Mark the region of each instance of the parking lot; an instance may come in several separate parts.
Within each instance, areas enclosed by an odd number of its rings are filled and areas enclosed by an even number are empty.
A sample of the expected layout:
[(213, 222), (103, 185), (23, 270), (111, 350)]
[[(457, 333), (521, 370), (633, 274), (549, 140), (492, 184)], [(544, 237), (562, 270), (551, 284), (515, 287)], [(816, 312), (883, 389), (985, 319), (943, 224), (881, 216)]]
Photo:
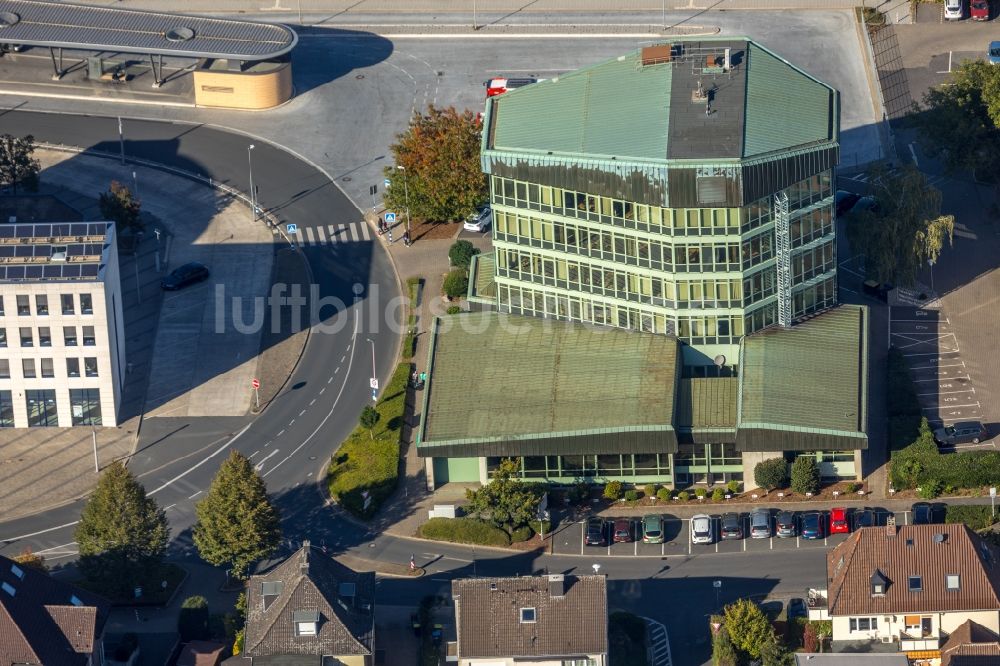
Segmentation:
[[(576, 555), (596, 557), (685, 557), (695, 555), (830, 548), (846, 540), (850, 534), (829, 534), (829, 511), (820, 511), (824, 528), (824, 539), (806, 539), (799, 536), (789, 537), (722, 539), (720, 532), (721, 513), (710, 514), (714, 538), (711, 544), (696, 544), (692, 542), (690, 524), (691, 519), (663, 513), (663, 543), (643, 543), (642, 517), (620, 518), (604, 518), (603, 545), (585, 545), (587, 520), (566, 522), (553, 534), (552, 553), (558, 555)], [(892, 512), (881, 508), (865, 507), (873, 512), (875, 525), (885, 526), (889, 515), (894, 515), (897, 526), (909, 524), (910, 511)], [(627, 520), (632, 540), (616, 543), (612, 538), (612, 525), (619, 520)], [(739, 515), (744, 536), (749, 534), (749, 513), (742, 511)], [(848, 509), (849, 524), (853, 526), (858, 509)], [(798, 534), (801, 527), (801, 515), (808, 512), (792, 512), (795, 516)], [(777, 509), (770, 509), (772, 533)]]

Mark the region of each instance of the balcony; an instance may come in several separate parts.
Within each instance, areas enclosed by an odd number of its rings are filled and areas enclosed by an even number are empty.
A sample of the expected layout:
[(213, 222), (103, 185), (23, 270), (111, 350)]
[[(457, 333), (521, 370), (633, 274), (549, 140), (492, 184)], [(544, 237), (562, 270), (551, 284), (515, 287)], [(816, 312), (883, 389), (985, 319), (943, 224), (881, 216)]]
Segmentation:
[(827, 589), (808, 588), (806, 601), (808, 609), (808, 616), (810, 621), (829, 620), (828, 609)]
[(905, 652), (937, 650), (940, 648), (940, 639), (937, 637), (914, 637), (910, 636), (905, 632), (900, 632), (899, 640), (900, 646), (900, 651)]

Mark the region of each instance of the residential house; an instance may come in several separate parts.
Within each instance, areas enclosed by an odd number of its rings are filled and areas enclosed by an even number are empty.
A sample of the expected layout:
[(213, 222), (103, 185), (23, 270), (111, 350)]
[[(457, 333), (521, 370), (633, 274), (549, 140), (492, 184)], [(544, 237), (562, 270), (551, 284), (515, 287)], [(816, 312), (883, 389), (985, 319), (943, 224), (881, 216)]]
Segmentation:
[(0, 555), (0, 664), (15, 664), (29, 666), (95, 666), (103, 663), (101, 640), (110, 609), (110, 603), (98, 596), (69, 584), (53, 579), (44, 572), (21, 565)]
[(895, 643), (899, 650), (907, 652), (939, 652), (945, 639), (970, 621), (994, 633), (1000, 628), (1000, 551), (963, 524), (933, 524), (862, 528), (829, 552), (827, 562), (827, 588), (810, 590), (810, 619), (832, 620), (834, 649), (846, 643)]
[(449, 661), (457, 661), (459, 666), (530, 666), (605, 666), (608, 662), (608, 635), (607, 590), (605, 577), (596, 575), (575, 576), (557, 574), (545, 576), (464, 579), (452, 581), (452, 596), (454, 601), (457, 641), (449, 646)]
[(953, 631), (941, 649), (941, 666), (992, 666), (1000, 663), (1000, 641), (997, 634), (971, 620), (968, 620)]
[(247, 616), (242, 653), (224, 662), (229, 666), (329, 666), (372, 666), (374, 650), (374, 572), (358, 573), (342, 565), (305, 541), (301, 549), (267, 573), (250, 577), (247, 590)]

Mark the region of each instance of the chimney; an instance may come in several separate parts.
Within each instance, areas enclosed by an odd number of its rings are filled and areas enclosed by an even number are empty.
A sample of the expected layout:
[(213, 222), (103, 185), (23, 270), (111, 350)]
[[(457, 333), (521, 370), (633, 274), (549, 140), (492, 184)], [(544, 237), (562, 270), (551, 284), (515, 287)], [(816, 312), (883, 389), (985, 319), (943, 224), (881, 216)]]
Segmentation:
[(307, 576), (309, 572), (309, 556), (311, 548), (310, 540), (304, 540), (301, 553), (300, 564), (300, 573)]
[(560, 574), (550, 574), (548, 577), (550, 598), (560, 598), (565, 596), (566, 592), (566, 584), (564, 575)]
[(731, 48), (726, 46), (724, 53), (724, 61), (723, 68), (724, 72), (728, 72), (731, 68)]
[(886, 528), (885, 532), (887, 537), (894, 538), (897, 532), (896, 527), (894, 514), (890, 513), (887, 517)]

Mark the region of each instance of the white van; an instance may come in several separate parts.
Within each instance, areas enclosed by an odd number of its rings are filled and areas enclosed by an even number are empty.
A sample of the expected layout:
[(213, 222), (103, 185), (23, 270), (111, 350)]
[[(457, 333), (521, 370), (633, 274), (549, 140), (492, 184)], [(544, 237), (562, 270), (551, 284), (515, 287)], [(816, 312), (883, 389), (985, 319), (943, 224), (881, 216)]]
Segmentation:
[(964, 0), (945, 0), (944, 17), (948, 20), (959, 20), (963, 18), (964, 14)]

